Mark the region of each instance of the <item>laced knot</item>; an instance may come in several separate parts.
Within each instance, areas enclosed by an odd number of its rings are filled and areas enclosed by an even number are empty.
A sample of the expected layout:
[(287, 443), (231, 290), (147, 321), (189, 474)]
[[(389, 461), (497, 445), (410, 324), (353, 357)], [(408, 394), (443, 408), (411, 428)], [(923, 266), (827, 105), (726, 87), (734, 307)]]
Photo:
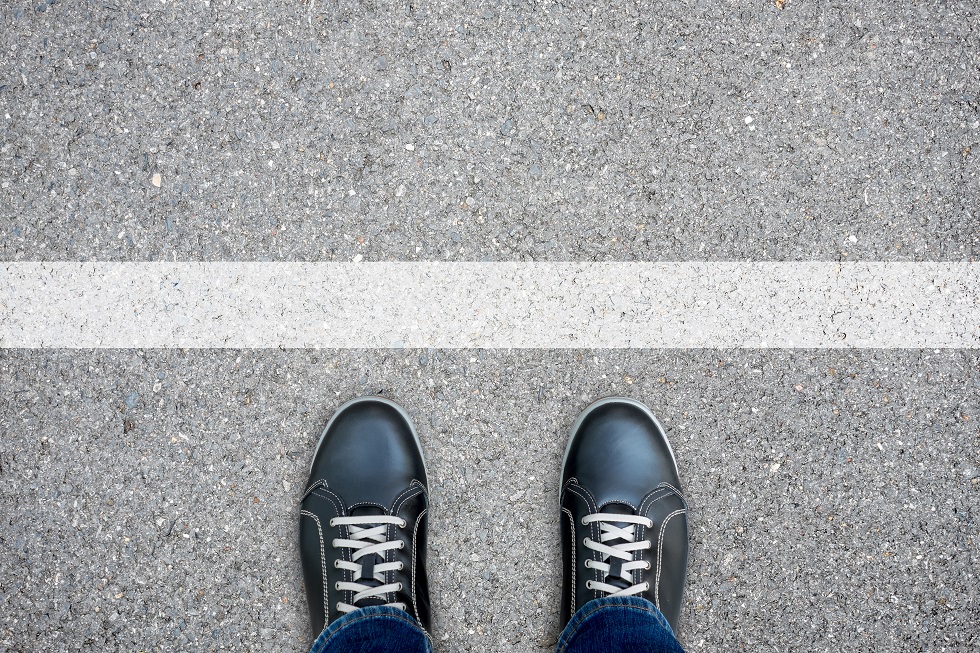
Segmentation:
[[(600, 541), (595, 541), (587, 537), (584, 541), (585, 546), (602, 554), (602, 561), (585, 560), (585, 567), (603, 572), (603, 581), (587, 581), (586, 588), (603, 592), (609, 596), (629, 596), (647, 591), (651, 585), (647, 582), (637, 583), (633, 575), (635, 571), (651, 569), (650, 563), (642, 560), (634, 560), (634, 552), (651, 548), (652, 544), (649, 540), (636, 541), (636, 525), (652, 528), (653, 522), (648, 518), (634, 515), (609, 513), (596, 513), (583, 517), (581, 521), (584, 526), (596, 522), (600, 523)], [(628, 524), (621, 527), (617, 524)]]
[(332, 541), (333, 547), (352, 549), (351, 561), (335, 558), (334, 567), (353, 572), (352, 582), (341, 581), (334, 584), (337, 591), (355, 591), (351, 604), (338, 601), (337, 608), (343, 614), (359, 609), (358, 602), (367, 599), (373, 599), (372, 605), (386, 605), (405, 610), (406, 604), (398, 602), (387, 602), (383, 595), (403, 590), (402, 582), (386, 583), (385, 572), (403, 570), (403, 562), (376, 562), (377, 556), (384, 560), (388, 550), (404, 548), (405, 544), (403, 540), (388, 540), (386, 533), (388, 525), (395, 525), (400, 528), (406, 528), (406, 521), (398, 517), (385, 515), (365, 515), (331, 518), (329, 526), (348, 526), (349, 539), (337, 538)]

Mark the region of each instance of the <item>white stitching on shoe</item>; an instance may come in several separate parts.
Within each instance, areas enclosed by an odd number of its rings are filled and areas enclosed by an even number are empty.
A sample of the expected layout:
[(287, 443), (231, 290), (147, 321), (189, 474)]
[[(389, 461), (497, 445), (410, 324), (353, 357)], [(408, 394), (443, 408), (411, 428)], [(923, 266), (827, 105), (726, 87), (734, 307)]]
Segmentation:
[(402, 498), (406, 494), (425, 488), (417, 480), (413, 479), (412, 483), (404, 490), (398, 494), (392, 503), (392, 510), (391, 514), (396, 514), (400, 508), (402, 503), (411, 497)]
[[(412, 483), (396, 497), (392, 504), (391, 515), (395, 516), (406, 502), (426, 490), (423, 485), (414, 478)], [(386, 572), (386, 582), (393, 583), (395, 570)], [(386, 552), (385, 562), (391, 562), (395, 554), (393, 550)], [(386, 595), (386, 600), (390, 603), (394, 601), (394, 591), (390, 596)], [(393, 539), (391, 531), (393, 527), (389, 525), (388, 530), (388, 538)], [(413, 575), (414, 573), (414, 547), (413, 549)]]
[(639, 512), (643, 512), (649, 508), (654, 503), (670, 495), (673, 488), (664, 487), (662, 484), (648, 494), (640, 505)]
[(623, 504), (629, 506), (632, 510), (636, 511), (638, 509), (633, 504), (625, 500), (617, 499), (613, 499), (605, 502), (602, 507), (604, 507), (612, 503), (618, 503)]
[(385, 506), (374, 502), (358, 502), (348, 506), (348, 511), (354, 510), (354, 509), (362, 507), (371, 507), (380, 509), (385, 511)]
[(328, 488), (329, 487), (326, 481), (322, 479), (319, 479), (309, 486), (306, 490), (301, 498), (301, 502), (315, 490), (321, 487)]
[(574, 486), (570, 480), (565, 491), (572, 491), (577, 495), (585, 499), (589, 507), (591, 512), (598, 512), (598, 507), (591, 493), (586, 487), (581, 485), (576, 482), (575, 481)]
[(421, 626), (422, 622), (418, 610), (418, 606), (416, 584), (416, 562), (418, 554), (416, 541), (417, 537), (418, 528), (423, 515), (427, 514), (427, 507), (421, 511), (417, 518), (413, 529), (412, 540), (412, 561), (411, 584), (412, 601), (416, 619)]
[(314, 514), (305, 510), (301, 510), (299, 514), (313, 518), (316, 523), (318, 532), (320, 547), (320, 561), (324, 594), (324, 613), (325, 625), (329, 625), (329, 586), (325, 561), (326, 560), (324, 542), (321, 525), (319, 518)]
[[(394, 539), (393, 534), (394, 525), (388, 524), (386, 527), (386, 539), (390, 540)], [(392, 570), (384, 573), (385, 582), (392, 585), (394, 571)], [(393, 550), (386, 550), (384, 554), (384, 561), (387, 563), (392, 562), (393, 554)], [(391, 603), (394, 601), (394, 592), (387, 592), (385, 595), (385, 603)]]
[[(662, 499), (673, 495), (671, 491), (676, 492), (669, 484), (661, 483), (648, 495), (641, 504), (640, 508), (636, 513), (640, 515), (646, 515), (654, 503)], [(645, 527), (641, 525), (639, 531), (639, 535), (640, 539), (644, 539), (645, 533)], [(663, 493), (654, 498), (659, 492)]]
[(655, 605), (660, 608), (659, 593), (659, 585), (662, 567), (662, 553), (663, 549), (662, 544), (667, 523), (675, 516), (681, 514), (686, 513), (686, 508), (684, 509), (679, 509), (669, 514), (663, 521), (660, 528), (660, 532), (658, 541), (657, 558), (657, 569), (655, 591)]
[[(566, 492), (571, 492), (577, 496), (585, 500), (589, 508), (590, 513), (594, 514), (599, 512), (597, 505), (589, 490), (583, 486), (578, 484), (572, 485), (570, 480), (566, 488)], [(600, 537), (598, 524), (592, 524), (590, 531), (593, 539), (597, 541)], [(600, 570), (596, 569), (593, 571), (595, 582), (601, 582)], [(593, 588), (593, 599), (599, 597), (599, 591)], [(598, 553), (592, 552), (590, 556), (598, 562)]]
[(562, 506), (561, 510), (568, 515), (570, 526), (571, 552), (572, 556), (572, 563), (571, 567), (572, 571), (571, 590), (571, 604), (570, 615), (574, 614), (576, 610), (576, 595), (577, 591), (576, 572), (577, 559), (576, 554), (577, 544), (575, 530), (575, 521), (572, 512)]
[[(337, 516), (345, 516), (346, 512), (344, 508), (343, 499), (338, 495), (323, 482), (322, 489), (325, 491), (313, 491), (314, 495), (330, 501), (333, 506)], [(341, 592), (341, 600), (345, 598), (348, 603), (353, 601), (353, 591), (347, 590)], [(346, 570), (342, 570), (342, 579), (346, 582), (352, 581), (353, 577), (353, 572)], [(345, 526), (341, 526), (338, 530), (341, 538), (345, 539), (349, 537), (349, 528)], [(343, 548), (342, 553), (342, 558), (347, 562), (352, 562), (351, 557), (352, 553)], [(317, 481), (314, 486), (320, 485), (321, 481)]]
[(330, 490), (328, 488), (327, 492), (316, 491), (312, 493), (316, 496), (331, 501), (338, 516), (341, 516), (345, 514), (343, 506), (343, 502), (341, 498)]

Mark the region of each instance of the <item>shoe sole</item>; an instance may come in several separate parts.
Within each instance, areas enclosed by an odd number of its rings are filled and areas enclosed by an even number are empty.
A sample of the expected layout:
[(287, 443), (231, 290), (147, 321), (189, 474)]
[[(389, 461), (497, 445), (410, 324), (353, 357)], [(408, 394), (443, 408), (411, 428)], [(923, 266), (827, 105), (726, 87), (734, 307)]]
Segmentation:
[[(596, 401), (586, 407), (580, 414), (574, 423), (571, 430), (563, 459), (560, 478), (564, 478), (564, 473), (573, 438), (587, 417), (595, 410), (608, 404), (626, 404), (638, 408), (648, 416), (663, 435), (666, 442), (673, 466), (677, 473), (677, 462), (670, 442), (665, 430), (648, 406), (637, 400), (625, 397), (611, 396)], [(558, 490), (559, 506), (562, 488), (560, 483)]]
[(372, 402), (385, 404), (395, 409), (408, 424), (421, 456), (427, 484), (429, 475), (423, 451), (418, 433), (412, 420), (405, 409), (397, 403), (384, 397), (368, 395), (349, 400), (340, 406), (334, 413), (321, 433), (311, 461), (309, 473), (312, 473), (313, 464), (316, 459), (327, 432), (335, 421), (346, 409), (359, 403)]

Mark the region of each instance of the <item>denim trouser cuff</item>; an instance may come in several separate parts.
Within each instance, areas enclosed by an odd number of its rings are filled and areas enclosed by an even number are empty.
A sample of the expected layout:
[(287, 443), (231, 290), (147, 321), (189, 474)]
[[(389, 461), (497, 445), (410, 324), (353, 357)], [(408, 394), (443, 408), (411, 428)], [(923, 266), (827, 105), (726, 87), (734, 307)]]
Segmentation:
[[(652, 602), (636, 597), (605, 597), (588, 602), (576, 612), (560, 636), (556, 653), (684, 653), (668, 622)], [(389, 605), (363, 608), (343, 616), (328, 626), (315, 641), (310, 653), (432, 653), (430, 636), (411, 615)]]
[(556, 653), (619, 653), (639, 651), (655, 653), (684, 653), (665, 617), (654, 604), (644, 598), (630, 597), (606, 597), (592, 600), (581, 607), (572, 617), (560, 637), (556, 649)]
[(312, 645), (311, 653), (388, 653), (395, 650), (401, 653), (431, 653), (432, 645), (428, 634), (411, 615), (400, 609), (388, 606), (373, 606), (359, 609), (343, 616), (327, 626)]

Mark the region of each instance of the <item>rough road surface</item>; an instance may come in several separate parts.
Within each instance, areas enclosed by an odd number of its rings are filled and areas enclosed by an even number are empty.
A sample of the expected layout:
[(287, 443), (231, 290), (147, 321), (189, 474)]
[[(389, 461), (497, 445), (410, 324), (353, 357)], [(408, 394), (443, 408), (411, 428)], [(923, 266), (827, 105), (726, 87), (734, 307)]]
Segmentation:
[[(974, 261), (978, 246), (980, 17), (975, 2), (624, 2), (580, 4), (306, 1), (5, 2), (0, 16), (0, 261), (406, 260), (509, 261)], [(382, 393), (405, 404), (419, 428), (432, 479), (431, 564), (437, 650), (546, 652), (556, 640), (558, 599), (557, 480), (566, 433), (578, 412), (594, 398), (617, 393), (647, 401), (669, 430), (692, 509), (692, 561), (680, 637), (691, 651), (969, 651), (979, 647), (980, 354), (978, 350), (830, 349), (563, 350), (142, 350), (0, 349), (0, 651), (305, 651), (311, 642), (295, 544), (298, 501), (316, 436), (337, 405), (364, 393)]]

